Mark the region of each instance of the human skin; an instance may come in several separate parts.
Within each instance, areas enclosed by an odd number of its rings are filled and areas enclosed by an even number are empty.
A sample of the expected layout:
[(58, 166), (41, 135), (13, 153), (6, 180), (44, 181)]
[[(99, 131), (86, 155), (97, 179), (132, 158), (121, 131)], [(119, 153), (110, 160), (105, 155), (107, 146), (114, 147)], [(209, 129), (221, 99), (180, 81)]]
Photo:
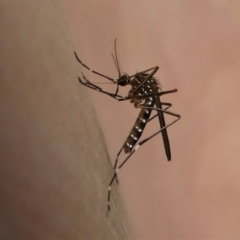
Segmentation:
[[(159, 239), (240, 238), (239, 179), (239, 138), (240, 134), (239, 119), (239, 89), (240, 63), (239, 48), (240, 32), (239, 1), (91, 1), (65, 0), (62, 10), (58, 0), (40, 1), (19, 1), (9, 0), (1, 4), (1, 27), (4, 31), (0, 39), (1, 52), (0, 71), (1, 77), (0, 96), (1, 160), (0, 239), (127, 239), (125, 229), (130, 229), (128, 237), (138, 239)], [(161, 98), (173, 104), (171, 111), (178, 113), (182, 118), (168, 130), (172, 152), (172, 162), (167, 162), (160, 136), (143, 145), (119, 172), (120, 186), (113, 186), (112, 211), (106, 218), (106, 202), (107, 186), (113, 173), (104, 147), (103, 134), (112, 164), (134, 122), (139, 111), (128, 102), (120, 103), (97, 92), (89, 91), (90, 99), (86, 89), (78, 83), (77, 76), (81, 76), (81, 71), (95, 83), (102, 81), (99, 77), (88, 72), (75, 61), (73, 50), (77, 51), (82, 60), (92, 68), (117, 79), (117, 73), (110, 55), (113, 51), (113, 41), (117, 38), (117, 47), (121, 70), (130, 74), (158, 65), (161, 69), (155, 74), (165, 90), (177, 88), (178, 92)], [(158, 122), (147, 125), (146, 135), (158, 129)], [(115, 86), (100, 84), (104, 89), (115, 90)], [(121, 204), (116, 201), (116, 190), (118, 190)], [(126, 215), (127, 221), (120, 220), (123, 211)], [(92, 107), (92, 101), (97, 115), (97, 120)], [(125, 88), (122, 94), (127, 94), (129, 88)], [(166, 117), (168, 123), (174, 119)], [(69, 23), (69, 32), (65, 20)], [(97, 123), (101, 125), (102, 133)]]
[(81, 87), (77, 78), (77, 66), (73, 52), (74, 51), (60, 1), (56, 0), (40, 1), (25, 0), (21, 1), (9, 0), (0, 2), (1, 15), (0, 25), (2, 32), (0, 40), (1, 55), (0, 68), (1, 79), (0, 84), (0, 227), (0, 239), (109, 239), (126, 238), (125, 230), (122, 226), (121, 215), (118, 210), (119, 206), (115, 191), (112, 200), (113, 207), (111, 216), (106, 219), (106, 187), (112, 173), (102, 134), (95, 116), (91, 101), (85, 88)]
[[(160, 69), (155, 75), (160, 81), (164, 90), (177, 88), (178, 92), (161, 98), (173, 104), (171, 111), (178, 113), (182, 116), (181, 120), (168, 129), (172, 152), (172, 162), (167, 162), (160, 136), (143, 145), (118, 173), (120, 184), (118, 188), (131, 224), (131, 237), (139, 239), (230, 238), (240, 238), (240, 210), (239, 206), (240, 194), (240, 157), (239, 143), (240, 129), (239, 121), (240, 55), (240, 28), (239, 1), (191, 1), (84, 1), (66, 0), (65, 4), (68, 21), (75, 48), (82, 61), (92, 68), (108, 76), (117, 78), (117, 73), (110, 55), (114, 51), (113, 42), (117, 37), (117, 47), (121, 70), (130, 74), (158, 65)], [(91, 95), (105, 138), (112, 163), (113, 164), (117, 153), (125, 140), (139, 112), (128, 102), (120, 103), (104, 95), (90, 90)], [(79, 65), (79, 76), (81, 70), (93, 82), (108, 81), (90, 73)], [(148, 133), (156, 131), (158, 124), (147, 126)], [(101, 84), (101, 87), (115, 91), (114, 87)], [(166, 118), (169, 123), (173, 118)], [(126, 95), (129, 88), (124, 91)]]

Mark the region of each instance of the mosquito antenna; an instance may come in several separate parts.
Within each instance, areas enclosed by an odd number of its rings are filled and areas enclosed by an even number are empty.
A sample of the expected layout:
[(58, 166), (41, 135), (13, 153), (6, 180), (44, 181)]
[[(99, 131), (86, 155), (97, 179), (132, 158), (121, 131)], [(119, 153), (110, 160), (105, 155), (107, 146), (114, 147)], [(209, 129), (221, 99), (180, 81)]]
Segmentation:
[[(121, 75), (120, 68), (117, 55), (116, 44), (117, 39), (115, 39), (114, 45), (114, 49), (115, 57), (112, 53), (112, 56), (114, 60), (115, 65), (117, 69), (119, 76), (120, 79)], [(117, 88), (115, 94), (116, 96), (118, 94), (119, 88), (119, 84), (117, 84)]]
[(117, 40), (116, 38), (114, 43), (115, 57), (115, 62), (119, 75), (119, 79), (121, 75), (119, 63), (117, 54), (117, 50), (116, 45)]
[(118, 66), (114, 55), (112, 53), (111, 55), (113, 58), (115, 66), (117, 69), (119, 76), (120, 78), (120, 71)]
[[(116, 67), (119, 74), (119, 79), (121, 76), (121, 75), (120, 71), (119, 66), (116, 59), (115, 58), (113, 54), (112, 55), (113, 59)], [(116, 96), (118, 94), (119, 88), (119, 84), (117, 84), (117, 88), (115, 94)], [(116, 40), (115, 39), (115, 41), (116, 41)]]

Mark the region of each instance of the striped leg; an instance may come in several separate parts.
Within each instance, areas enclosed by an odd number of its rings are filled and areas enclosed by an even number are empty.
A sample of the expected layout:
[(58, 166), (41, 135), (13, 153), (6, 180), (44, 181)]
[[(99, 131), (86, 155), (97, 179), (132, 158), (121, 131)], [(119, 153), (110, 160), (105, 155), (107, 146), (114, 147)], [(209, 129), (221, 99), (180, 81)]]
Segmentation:
[(80, 83), (85, 86), (94, 90), (100, 92), (109, 96), (117, 100), (125, 98), (123, 96), (117, 95), (116, 94), (105, 91), (103, 89), (96, 85), (92, 83), (82, 74), (83, 78), (84, 78), (85, 82), (80, 79), (82, 78), (78, 77)]

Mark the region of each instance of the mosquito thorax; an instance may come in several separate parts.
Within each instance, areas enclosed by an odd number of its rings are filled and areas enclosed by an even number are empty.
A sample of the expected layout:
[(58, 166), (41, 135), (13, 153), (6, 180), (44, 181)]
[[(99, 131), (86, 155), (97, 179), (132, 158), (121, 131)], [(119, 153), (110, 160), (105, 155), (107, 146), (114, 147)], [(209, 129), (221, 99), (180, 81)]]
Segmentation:
[(127, 74), (123, 74), (123, 76), (122, 74), (118, 80), (117, 78), (117, 81), (118, 85), (123, 86), (125, 86), (129, 84), (130, 80), (129, 76)]

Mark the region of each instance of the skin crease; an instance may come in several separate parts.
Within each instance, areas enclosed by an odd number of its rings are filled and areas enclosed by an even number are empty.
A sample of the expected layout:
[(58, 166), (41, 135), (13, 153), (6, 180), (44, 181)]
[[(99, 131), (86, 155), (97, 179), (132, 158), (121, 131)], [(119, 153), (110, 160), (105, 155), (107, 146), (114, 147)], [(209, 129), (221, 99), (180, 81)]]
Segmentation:
[[(117, 37), (117, 48), (121, 71), (130, 74), (158, 65), (160, 69), (155, 75), (160, 81), (164, 90), (178, 89), (179, 92), (160, 98), (173, 104), (172, 111), (181, 115), (181, 120), (168, 129), (172, 153), (172, 162), (167, 162), (163, 147), (161, 136), (157, 137), (138, 149), (118, 175), (120, 182), (118, 188), (131, 224), (131, 237), (137, 239), (157, 239), (240, 238), (240, 210), (239, 206), (240, 194), (240, 154), (239, 145), (240, 127), (239, 123), (240, 55), (240, 17), (239, 12), (240, 2), (220, 0), (204, 1), (189, 0), (177, 1), (88, 1), (66, 0), (64, 4), (67, 18), (75, 49), (83, 62), (92, 68), (108, 76), (117, 78), (117, 73), (110, 55), (113, 51), (113, 42)], [(119, 103), (99, 93), (89, 90), (105, 137), (112, 164), (116, 155), (127, 136), (139, 112), (128, 102)], [(96, 83), (108, 81), (88, 72), (79, 66), (79, 75), (82, 70), (89, 80)], [(147, 125), (147, 133), (155, 132), (159, 124), (155, 123)], [(114, 85), (101, 84), (102, 88), (114, 91)], [(127, 94), (129, 88), (124, 88), (123, 94)], [(165, 117), (169, 123), (173, 118)]]

